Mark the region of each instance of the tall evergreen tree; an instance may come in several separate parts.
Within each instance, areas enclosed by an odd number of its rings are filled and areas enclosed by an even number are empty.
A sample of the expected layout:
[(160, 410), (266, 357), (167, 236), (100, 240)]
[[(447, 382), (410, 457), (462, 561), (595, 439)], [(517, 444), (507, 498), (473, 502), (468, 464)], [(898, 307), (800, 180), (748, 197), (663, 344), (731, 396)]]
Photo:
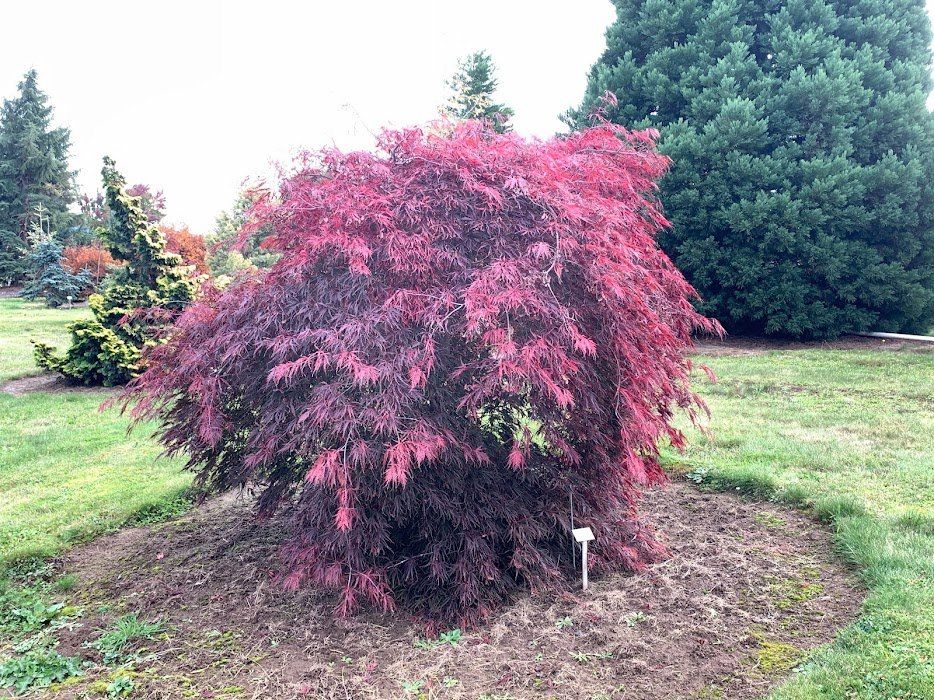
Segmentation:
[(931, 88), (931, 31), (923, 0), (614, 0), (619, 18), (607, 31), (607, 50), (592, 69), (583, 106), (567, 113), (570, 125), (585, 125), (607, 91), (617, 94), (618, 104), (605, 104), (604, 116), (621, 124), (658, 127), (662, 134), (660, 147), (674, 162), (662, 185), (662, 197), (674, 228), (661, 239), (664, 247), (705, 298), (703, 310), (736, 331), (824, 338), (850, 330), (927, 331), (934, 320), (934, 119), (924, 104)]
[(8, 286), (20, 280), (25, 274), (28, 269), (28, 263), (26, 259), (28, 248), (25, 242), (15, 232), (0, 229), (0, 286)]
[(18, 85), (19, 96), (4, 101), (0, 115), (0, 267), (0, 276), (12, 281), (20, 278), (25, 270), (23, 260), (26, 250), (25, 242), (38, 210), (47, 218), (52, 231), (65, 231), (73, 218), (67, 209), (74, 198), (74, 172), (69, 170), (67, 158), (70, 145), (70, 133), (67, 128), (51, 128), (52, 109), (45, 93), (38, 88), (36, 70), (29, 70)]
[(510, 120), (514, 113), (512, 109), (505, 105), (494, 101), (494, 96), (497, 86), (497, 81), (494, 76), (495, 68), (491, 57), (485, 51), (477, 51), (459, 61), (457, 73), (447, 82), (452, 94), (443, 110), (444, 114), (455, 120), (477, 119), (491, 122), (498, 133), (505, 133), (511, 130)]

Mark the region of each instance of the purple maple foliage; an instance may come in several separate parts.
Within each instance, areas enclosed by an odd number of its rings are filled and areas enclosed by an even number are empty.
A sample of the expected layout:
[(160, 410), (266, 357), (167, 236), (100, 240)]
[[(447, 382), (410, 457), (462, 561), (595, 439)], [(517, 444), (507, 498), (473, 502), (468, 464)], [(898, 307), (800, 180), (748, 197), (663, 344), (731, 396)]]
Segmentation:
[(668, 164), (654, 149), (654, 132), (630, 132), (607, 123), (548, 142), (528, 141), (469, 122), (439, 134), (415, 129), (383, 132), (376, 153), (329, 150), (304, 160), (252, 208), (250, 231), (268, 226), (274, 233), (264, 244), (284, 255), (264, 277), (245, 281), (187, 308), (169, 341), (148, 353), (148, 369), (127, 390), (137, 418), (156, 418), (168, 453), (186, 453), (203, 486), (218, 490), (250, 485), (259, 489), (260, 515), (290, 503), (295, 525), (283, 550), (282, 581), (291, 588), (310, 583), (339, 590), (338, 613), (347, 616), (366, 604), (387, 610), (399, 604), (427, 622), (475, 624), (520, 589), (551, 587), (571, 577), (571, 495), (574, 523), (593, 527), (592, 571), (637, 570), (665, 554), (635, 512), (637, 487), (662, 481), (657, 442), (684, 443), (671, 421), (677, 408), (692, 414), (704, 406), (688, 387), (690, 362), (685, 356), (694, 331), (718, 332), (720, 326), (693, 311), (693, 290), (656, 244), (655, 235), (667, 225), (656, 199), (656, 183)]

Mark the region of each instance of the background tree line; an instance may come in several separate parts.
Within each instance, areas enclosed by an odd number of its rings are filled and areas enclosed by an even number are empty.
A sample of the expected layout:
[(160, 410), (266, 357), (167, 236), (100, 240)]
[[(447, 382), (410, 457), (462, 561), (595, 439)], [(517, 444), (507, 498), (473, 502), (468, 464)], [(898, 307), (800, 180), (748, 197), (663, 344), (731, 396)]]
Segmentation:
[[(601, 118), (632, 128), (655, 127), (661, 132), (660, 149), (673, 160), (660, 195), (673, 226), (659, 237), (663, 248), (701, 294), (700, 311), (718, 318), (730, 332), (820, 338), (861, 330), (930, 332), (934, 319), (934, 118), (924, 103), (931, 91), (931, 28), (923, 0), (875, 0), (859, 3), (829, 0), (614, 0), (619, 18), (607, 29), (607, 49), (591, 70), (583, 102), (564, 116), (575, 130)], [(69, 130), (50, 126), (51, 109), (31, 70), (19, 85), (19, 96), (4, 102), (0, 123), (0, 282), (21, 282), (30, 267), (30, 234), (39, 222), (61, 246), (95, 243), (108, 215), (102, 196), (78, 198), (68, 161)], [(169, 251), (180, 252), (203, 245), (185, 259), (226, 284), (239, 274), (271, 266), (277, 256), (260, 247), (262, 233), (233, 246), (252, 200), (243, 192), (205, 240), (169, 231)], [(510, 131), (511, 108), (497, 101), (495, 70), (490, 54), (480, 51), (464, 58), (449, 83), (450, 99), (441, 111), (451, 120), (484, 119), (499, 133)], [(127, 191), (141, 197), (154, 222), (162, 219), (164, 197), (139, 184)], [(71, 212), (77, 200), (82, 213)]]
[[(111, 223), (111, 210), (104, 192), (80, 193), (68, 161), (72, 137), (68, 128), (52, 125), (53, 109), (46, 94), (39, 88), (36, 70), (29, 70), (18, 85), (18, 95), (4, 100), (0, 118), (0, 286), (24, 283), (27, 297), (42, 297), (53, 306), (89, 293), (117, 263), (105, 247), (103, 239)], [(250, 202), (248, 194), (240, 194), (231, 209), (220, 214), (213, 232), (206, 237), (194, 234), (186, 227), (164, 223), (166, 200), (162, 192), (142, 183), (126, 187), (126, 194), (137, 197), (149, 223), (158, 225), (166, 240), (167, 251), (178, 254), (199, 274), (212, 274), (223, 282), (243, 271), (268, 267), (276, 257), (260, 249), (258, 240), (250, 240), (239, 250), (227, 249), (233, 244)]]

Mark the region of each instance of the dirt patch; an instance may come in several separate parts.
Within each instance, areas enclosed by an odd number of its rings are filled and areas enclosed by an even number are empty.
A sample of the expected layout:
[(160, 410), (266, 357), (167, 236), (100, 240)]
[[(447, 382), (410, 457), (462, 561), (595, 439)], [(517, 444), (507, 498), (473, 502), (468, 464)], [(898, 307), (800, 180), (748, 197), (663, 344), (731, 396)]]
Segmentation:
[[(125, 530), (74, 550), (62, 563), (63, 571), (77, 575), (78, 585), (68, 596), (84, 605), (82, 624), (64, 632), (60, 652), (95, 656), (85, 645), (117, 617), (130, 613), (167, 622), (169, 632), (149, 643), (134, 666), (135, 697), (294, 698), (631, 698), (753, 698), (767, 692), (813, 649), (855, 618), (863, 595), (856, 581), (833, 554), (826, 529), (803, 515), (723, 494), (702, 493), (681, 482), (647, 492), (642, 509), (672, 550), (671, 559), (639, 575), (612, 575), (593, 581), (590, 592), (525, 596), (480, 629), (466, 632), (454, 643), (420, 639), (420, 629), (398, 616), (369, 614), (346, 621), (332, 619), (333, 595), (313, 589), (289, 594), (271, 583), (277, 549), (290, 527), (285, 514), (261, 525), (252, 519), (249, 502), (231, 497), (220, 498), (169, 524)], [(60, 688), (59, 697), (90, 697), (114, 677), (111, 670), (91, 669), (76, 685)]]
[(735, 337), (731, 336), (723, 339), (698, 338), (695, 342), (693, 353), (711, 356), (739, 356), (760, 354), (773, 351), (806, 350), (848, 350), (883, 351), (934, 352), (934, 347), (931, 343), (919, 341), (884, 339), (858, 336), (844, 336), (832, 341), (812, 341), (808, 342), (756, 337)]
[(104, 393), (109, 390), (103, 388), (78, 386), (68, 383), (60, 375), (53, 373), (44, 373), (38, 375), (9, 380), (0, 385), (0, 391), (19, 397), (35, 392), (58, 393), (74, 392), (91, 393)]
[(8, 286), (6, 287), (0, 287), (0, 298), (11, 298), (18, 297), (22, 290), (22, 286)]

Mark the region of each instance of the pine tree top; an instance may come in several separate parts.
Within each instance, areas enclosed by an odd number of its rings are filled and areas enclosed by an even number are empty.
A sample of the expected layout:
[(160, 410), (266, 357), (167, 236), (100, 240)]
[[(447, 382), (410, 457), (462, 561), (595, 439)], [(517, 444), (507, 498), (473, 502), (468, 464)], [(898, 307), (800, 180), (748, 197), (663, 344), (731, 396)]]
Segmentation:
[(52, 231), (59, 231), (67, 227), (72, 217), (68, 207), (74, 199), (74, 172), (68, 168), (68, 153), (70, 146), (70, 131), (63, 127), (51, 127), (53, 110), (46, 94), (39, 87), (36, 69), (30, 69), (18, 84), (19, 95), (4, 101), (0, 113), (0, 229), (12, 232), (25, 240), (39, 205), (44, 208)]
[(23, 118), (31, 118), (48, 123), (53, 111), (48, 102), (48, 96), (38, 87), (38, 78), (36, 69), (29, 69), (17, 86), (20, 95), (7, 103), (12, 110), (17, 110), (16, 116)]
[(512, 109), (501, 103), (494, 102), (494, 94), (499, 83), (494, 76), (495, 66), (490, 55), (483, 50), (471, 54), (459, 61), (457, 71), (447, 83), (452, 93), (443, 111), (449, 117), (456, 120), (478, 119), (491, 122), (498, 133), (510, 132), (511, 128), (508, 122), (514, 113)]

